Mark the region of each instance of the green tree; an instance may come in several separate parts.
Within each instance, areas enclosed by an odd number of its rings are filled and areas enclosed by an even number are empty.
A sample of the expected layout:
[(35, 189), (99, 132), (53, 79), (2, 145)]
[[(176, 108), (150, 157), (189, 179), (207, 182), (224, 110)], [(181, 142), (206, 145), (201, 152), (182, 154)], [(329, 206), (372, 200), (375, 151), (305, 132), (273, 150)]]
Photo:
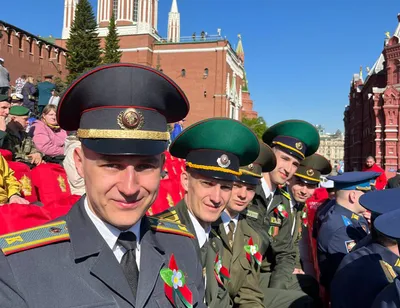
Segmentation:
[(68, 55), (66, 68), (69, 70), (69, 74), (67, 78), (67, 82), (70, 83), (81, 74), (101, 64), (101, 60), (100, 39), (97, 32), (97, 24), (91, 4), (88, 0), (80, 0), (77, 5), (75, 13), (75, 18), (70, 31), (70, 36), (67, 42)]
[(120, 48), (119, 44), (119, 40), (117, 31), (116, 26), (114, 14), (112, 14), (108, 28), (108, 33), (105, 39), (105, 50), (104, 54), (103, 61), (104, 64), (115, 63), (119, 63), (122, 55), (122, 52), (118, 49)]
[(265, 121), (262, 116), (261, 117), (251, 119), (247, 118), (242, 118), (242, 123), (246, 125), (248, 127), (255, 133), (257, 137), (261, 139), (263, 134), (267, 129), (267, 126)]
[(61, 78), (57, 76), (57, 77), (54, 78), (54, 84), (55, 82), (57, 92), (61, 93), (60, 94), (66, 90), (67, 86), (66, 82), (64, 82)]

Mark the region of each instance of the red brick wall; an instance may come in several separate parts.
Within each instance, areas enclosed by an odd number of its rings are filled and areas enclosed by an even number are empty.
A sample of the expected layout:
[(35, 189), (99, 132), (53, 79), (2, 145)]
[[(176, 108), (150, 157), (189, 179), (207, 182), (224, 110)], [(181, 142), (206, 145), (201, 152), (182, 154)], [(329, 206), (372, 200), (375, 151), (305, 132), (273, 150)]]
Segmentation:
[[(65, 67), (66, 59), (62, 50), (60, 50), (58, 54), (54, 51), (57, 46), (51, 45), (43, 41), (38, 41), (43, 43), (41, 55), (40, 57), (40, 49), (36, 39), (26, 35), (20, 32), (19, 37), (18, 38), (17, 33), (9, 28), (5, 31), (2, 24), (0, 24), (0, 31), (3, 35), (0, 41), (0, 57), (5, 60), (5, 67), (9, 70), (10, 74), (11, 84), (14, 85), (17, 78), (23, 74), (31, 75), (35, 78), (41, 78), (42, 80), (44, 75), (51, 74), (64, 78), (66, 71)], [(47, 44), (49, 49), (44, 48), (46, 43)]]

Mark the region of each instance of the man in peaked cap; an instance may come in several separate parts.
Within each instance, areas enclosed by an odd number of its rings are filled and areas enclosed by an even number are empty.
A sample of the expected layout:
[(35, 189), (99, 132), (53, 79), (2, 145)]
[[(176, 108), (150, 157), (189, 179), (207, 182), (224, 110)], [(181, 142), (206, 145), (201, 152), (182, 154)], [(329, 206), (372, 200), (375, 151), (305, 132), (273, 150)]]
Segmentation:
[[(382, 290), (376, 297), (371, 307), (374, 308), (395, 308), (400, 307), (400, 285), (399, 274), (395, 279), (390, 279), (390, 275), (387, 275), (388, 279), (389, 285)], [(400, 239), (400, 209), (396, 209), (396, 210), (385, 213), (376, 218), (374, 222), (374, 227), (378, 232), (391, 239), (396, 239), (399, 243)]]
[[(86, 193), (62, 219), (43, 226), (0, 237), (0, 244), (4, 254), (0, 254), (0, 292), (9, 295), (0, 297), (0, 307), (26, 307), (19, 302), (25, 301), (29, 307), (81, 307), (85, 306), (108, 307), (203, 307), (204, 289), (201, 266), (191, 239), (194, 235), (188, 231), (184, 225), (146, 217), (145, 213), (156, 198), (164, 159), (163, 153), (166, 149), (169, 138), (167, 123), (179, 121), (187, 115), (189, 108), (188, 100), (180, 88), (168, 77), (151, 68), (134, 64), (112, 64), (96, 68), (82, 75), (70, 85), (60, 100), (58, 111), (58, 121), (63, 130), (76, 131), (82, 142), (82, 147), (75, 149), (74, 156), (77, 170), (85, 181)], [(52, 296), (41, 296), (48, 291)], [(40, 281), (36, 277), (47, 277)]]
[[(372, 221), (371, 232), (362, 241), (367, 238), (370, 238), (363, 246), (358, 248), (358, 243), (354, 248), (351, 254), (346, 255), (341, 262), (332, 282), (331, 289), (332, 307), (348, 307), (353, 306), (366, 307), (371, 305), (371, 303), (380, 291), (390, 283), (400, 272), (400, 265), (399, 250), (396, 239), (387, 236), (375, 229), (373, 222), (381, 215), (400, 208), (396, 200), (400, 200), (400, 189), (391, 189), (389, 190), (379, 190), (371, 192), (360, 197), (360, 204), (372, 213), (371, 219)], [(358, 281), (358, 287), (354, 288), (354, 281)]]
[(259, 275), (262, 256), (259, 251), (261, 242), (257, 232), (250, 227), (241, 212), (249, 205), (253, 198), (257, 187), (260, 183), (262, 176), (262, 171), (261, 162), (267, 172), (274, 169), (276, 165), (276, 161), (275, 156), (270, 147), (260, 141), (260, 159), (253, 163), (240, 168), (241, 174), (234, 183), (230, 200), (227, 205), (220, 218), (213, 224), (213, 228), (221, 239), (223, 246), (223, 261), (230, 273), (231, 279), (225, 284), (235, 305), (242, 307), (263, 307), (264, 295), (259, 285)]
[[(292, 280), (292, 274), (294, 270), (295, 252), (292, 244), (291, 223), (289, 218), (290, 204), (290, 196), (282, 187), (294, 174), (304, 158), (313, 154), (319, 147), (319, 135), (314, 126), (307, 122), (298, 120), (289, 120), (275, 124), (266, 131), (263, 136), (263, 141), (271, 147), (276, 157), (277, 163), (276, 168), (270, 172), (263, 171), (263, 177), (252, 202), (244, 213), (248, 224), (260, 234), (262, 241), (263, 262), (261, 268), (261, 286), (267, 299), (272, 300), (277, 289), (287, 289)], [(299, 295), (307, 301), (311, 300), (303, 292), (289, 292), (294, 297), (288, 296), (286, 303), (268, 303), (269, 307), (275, 304), (279, 307), (290, 306), (296, 302), (299, 306), (308, 305), (299, 301)], [(270, 291), (274, 294), (267, 295)]]
[(335, 182), (336, 194), (336, 202), (327, 213), (322, 223), (319, 231), (317, 240), (318, 260), (321, 277), (320, 282), (324, 287), (329, 289), (332, 279), (340, 263), (345, 255), (352, 251), (357, 242), (366, 236), (369, 232), (368, 222), (364, 217), (366, 210), (359, 202), (360, 197), (366, 192), (371, 191), (372, 182), (379, 176), (379, 173), (371, 172), (348, 172), (337, 176), (333, 176), (327, 177)]
[(257, 138), (248, 128), (238, 121), (226, 118), (211, 118), (194, 124), (183, 131), (170, 146), (171, 156), (186, 159), (186, 169), (181, 176), (181, 183), (185, 191), (185, 196), (175, 207), (157, 216), (160, 218), (170, 220), (180, 223), (185, 224), (192, 233), (196, 234), (196, 239), (193, 240), (204, 269), (206, 288), (206, 295), (205, 300), (207, 307), (232, 307), (232, 303), (226, 286), (230, 276), (227, 268), (228, 264), (224, 263), (224, 252), (222, 240), (216, 232), (211, 228), (211, 224), (218, 220), (231, 197), (233, 184), (241, 174), (238, 166), (251, 164), (257, 157), (259, 153), (259, 144)]

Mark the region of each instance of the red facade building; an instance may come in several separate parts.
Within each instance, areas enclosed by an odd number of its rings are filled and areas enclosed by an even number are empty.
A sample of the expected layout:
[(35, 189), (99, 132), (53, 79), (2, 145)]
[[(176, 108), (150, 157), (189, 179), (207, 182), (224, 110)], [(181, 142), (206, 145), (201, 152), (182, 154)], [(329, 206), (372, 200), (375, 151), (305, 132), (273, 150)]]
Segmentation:
[(398, 14), (398, 27), (393, 34), (386, 33), (386, 37), (382, 53), (372, 68), (367, 68), (368, 74), (364, 82), (361, 69), (359, 74), (354, 74), (351, 84), (349, 98), (349, 104), (346, 108), (344, 114), (345, 136), (345, 171), (361, 170), (366, 157), (370, 155), (375, 156), (377, 164), (383, 168), (388, 175), (393, 174), (400, 166), (399, 129), (400, 87), (400, 14)]

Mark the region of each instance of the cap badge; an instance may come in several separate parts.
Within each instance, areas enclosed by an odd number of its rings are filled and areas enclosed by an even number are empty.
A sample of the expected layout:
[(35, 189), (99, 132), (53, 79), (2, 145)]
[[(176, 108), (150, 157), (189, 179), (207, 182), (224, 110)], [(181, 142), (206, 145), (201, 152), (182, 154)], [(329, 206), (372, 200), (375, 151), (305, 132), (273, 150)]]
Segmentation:
[(295, 145), (296, 149), (301, 150), (303, 149), (303, 146), (301, 142), (296, 142)]
[(141, 112), (140, 112), (133, 108), (129, 108), (119, 114), (117, 120), (118, 121), (118, 125), (123, 129), (139, 129), (143, 126), (144, 122), (144, 118)]
[(308, 169), (306, 172), (308, 176), (313, 176), (315, 173), (313, 169)]
[(252, 163), (248, 165), (248, 169), (251, 170), (255, 169), (254, 168), (254, 165)]
[(229, 166), (231, 162), (226, 154), (221, 155), (217, 160), (217, 163), (220, 167), (225, 168), (229, 167)]

